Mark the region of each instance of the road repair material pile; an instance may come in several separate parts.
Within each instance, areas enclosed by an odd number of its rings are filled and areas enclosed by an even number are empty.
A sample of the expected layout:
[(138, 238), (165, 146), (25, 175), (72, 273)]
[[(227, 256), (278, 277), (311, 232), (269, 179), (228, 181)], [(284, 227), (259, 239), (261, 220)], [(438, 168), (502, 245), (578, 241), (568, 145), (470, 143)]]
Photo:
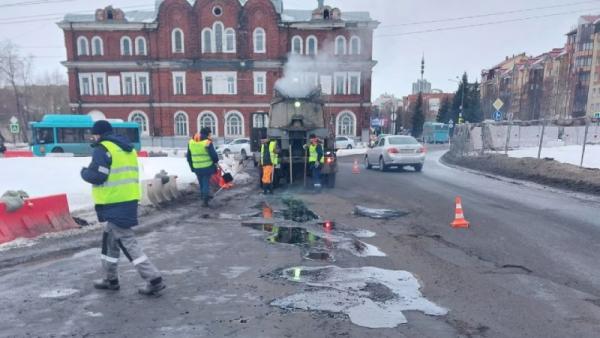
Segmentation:
[(600, 195), (600, 169), (591, 169), (583, 168), (570, 164), (560, 163), (551, 159), (521, 158), (513, 158), (497, 154), (489, 154), (482, 156), (459, 156), (448, 152), (442, 157), (442, 161), (451, 164), (506, 177), (529, 181), (558, 188), (580, 192)]

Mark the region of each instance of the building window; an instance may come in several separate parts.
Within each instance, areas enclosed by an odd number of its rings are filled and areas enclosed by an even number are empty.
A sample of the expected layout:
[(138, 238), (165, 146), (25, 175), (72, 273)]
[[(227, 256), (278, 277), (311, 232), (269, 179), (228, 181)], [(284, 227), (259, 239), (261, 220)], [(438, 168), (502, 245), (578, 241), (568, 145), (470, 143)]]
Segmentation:
[(140, 95), (145, 95), (143, 96), (149, 95), (148, 77), (146, 74), (142, 73), (143, 74), (136, 74), (137, 90), (137, 94)]
[(91, 75), (89, 74), (79, 74), (80, 88), (80, 95), (85, 96), (93, 95), (92, 94), (91, 79)]
[(137, 37), (135, 41), (136, 41), (136, 55), (147, 55), (147, 48), (146, 39), (143, 37)]
[(345, 55), (346, 53), (346, 38), (342, 36), (338, 36), (335, 41), (335, 55)]
[(306, 41), (306, 54), (309, 55), (313, 56), (317, 54), (318, 45), (317, 38), (314, 36), (309, 36)]
[(123, 89), (123, 95), (134, 95), (134, 87), (135, 89), (134, 82), (134, 74), (132, 73), (122, 73)]
[(320, 82), (322, 94), (327, 95), (331, 95), (332, 93), (332, 76), (328, 76), (326, 75), (324, 76), (320, 76)]
[(235, 53), (236, 49), (235, 36), (235, 32), (232, 28), (228, 28), (225, 32), (225, 52), (231, 53)]
[(231, 76), (228, 76), (227, 79), (227, 93), (231, 95), (235, 95), (236, 93), (236, 81), (235, 77)]
[(148, 118), (146, 114), (144, 112), (140, 111), (133, 111), (129, 116), (128, 121), (132, 122), (137, 123), (140, 125), (140, 131), (142, 135), (149, 135), (149, 131)]
[(213, 77), (211, 76), (207, 76), (204, 80), (204, 94), (207, 95), (212, 95), (214, 94), (213, 85)]
[(216, 5), (213, 9), (213, 14), (218, 17), (219, 15), (220, 17), (223, 13), (223, 11), (221, 7), (217, 6)]
[(345, 73), (335, 73), (334, 79), (335, 85), (334, 83), (335, 90), (334, 94), (337, 95), (344, 95), (346, 94), (347, 82), (347, 74)]
[(184, 34), (182, 30), (178, 28), (175, 28), (172, 32), (172, 52), (175, 53), (184, 53)]
[(77, 39), (77, 54), (80, 56), (88, 56), (89, 54), (89, 46), (88, 39), (85, 37), (82, 36)]
[(257, 95), (266, 95), (266, 73), (264, 72), (254, 72), (254, 94)]
[(188, 115), (184, 112), (177, 112), (175, 115), (174, 119), (175, 123), (175, 136), (187, 136), (189, 135), (188, 122)]
[(173, 89), (174, 95), (185, 95), (186, 93), (186, 76), (185, 72), (173, 72)]
[(217, 53), (222, 53), (223, 51), (223, 34), (224, 28), (222, 23), (218, 22), (215, 22), (213, 26), (215, 45), (216, 48), (212, 50)]
[(360, 86), (361, 88), (360, 82), (361, 74), (358, 72), (354, 73), (349, 73), (348, 78), (348, 86), (349, 84), (348, 93), (351, 95), (359, 95), (360, 93)]
[(349, 54), (353, 55), (357, 55), (361, 54), (361, 41), (359, 37), (357, 36), (353, 36), (350, 40), (350, 47)]
[(303, 41), (301, 37), (299, 36), (294, 36), (292, 39), (292, 54), (302, 54), (303, 52)]
[(337, 123), (337, 136), (348, 136), (352, 137), (356, 135), (356, 119), (355, 115), (351, 112), (347, 111), (348, 112), (343, 112), (338, 116)]
[(268, 128), (269, 122), (269, 118), (267, 113), (255, 113), (253, 116), (253, 128)]
[(212, 46), (213, 46), (212, 37), (212, 30), (209, 28), (205, 28), (202, 32), (202, 52), (205, 53), (211, 53), (213, 49)]
[(94, 87), (95, 91), (95, 95), (102, 96), (106, 95), (106, 75), (103, 73), (98, 73), (93, 76), (95, 84)]
[(212, 112), (208, 111), (204, 112), (203, 112), (199, 115), (198, 122), (198, 130), (201, 130), (203, 128), (210, 128), (211, 132), (214, 137), (218, 136), (217, 119), (216, 115)]
[(243, 136), (243, 119), (242, 115), (238, 112), (229, 112), (226, 117), (226, 137), (239, 137)]
[(131, 56), (132, 54), (132, 45), (131, 38), (125, 36), (121, 38), (121, 55), (126, 56)]
[(254, 53), (265, 53), (266, 51), (266, 40), (265, 36), (266, 34), (264, 29), (259, 27), (255, 29), (253, 33), (253, 37)]
[(103, 42), (101, 38), (97, 36), (96, 36), (92, 38), (92, 55), (95, 56), (102, 56), (103, 54)]

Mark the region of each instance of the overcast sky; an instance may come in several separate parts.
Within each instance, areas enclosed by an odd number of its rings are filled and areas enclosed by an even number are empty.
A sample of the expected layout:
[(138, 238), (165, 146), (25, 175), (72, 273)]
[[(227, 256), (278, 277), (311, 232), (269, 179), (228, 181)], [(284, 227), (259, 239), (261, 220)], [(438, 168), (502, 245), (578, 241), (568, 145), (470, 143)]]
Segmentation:
[[(457, 85), (449, 81), (466, 71), (471, 79), (479, 77), (482, 69), (487, 68), (499, 62), (506, 56), (524, 52), (535, 55), (564, 45), (566, 32), (576, 25), (578, 17), (583, 14), (600, 14), (600, 1), (572, 0), (357, 0), (325, 0), (326, 4), (339, 7), (343, 11), (369, 11), (372, 17), (382, 23), (375, 33), (374, 58), (379, 62), (374, 71), (373, 86), (373, 98), (385, 92), (401, 96), (409, 94), (413, 83), (419, 77), (421, 56), (425, 54), (426, 64), (425, 77), (437, 88), (447, 91), (454, 91)], [(64, 70), (59, 62), (65, 58), (63, 33), (55, 24), (67, 12), (93, 13), (95, 9), (110, 4), (127, 9), (152, 9), (155, 0), (47, 0), (48, 4), (38, 4), (45, 1), (21, 0), (0, 0), (0, 40), (11, 39), (21, 47), (22, 52), (35, 56), (35, 70), (38, 75), (56, 69)], [(290, 9), (311, 9), (316, 8), (317, 0), (284, 0), (284, 7)], [(27, 6), (23, 3), (38, 3)]]

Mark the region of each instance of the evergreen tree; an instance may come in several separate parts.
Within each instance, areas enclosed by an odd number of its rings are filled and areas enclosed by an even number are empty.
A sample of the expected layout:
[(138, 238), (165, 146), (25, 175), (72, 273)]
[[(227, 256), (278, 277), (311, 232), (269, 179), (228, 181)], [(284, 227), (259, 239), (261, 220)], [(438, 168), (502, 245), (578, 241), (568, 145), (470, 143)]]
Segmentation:
[(442, 101), (441, 105), (436, 118), (436, 121), (440, 123), (448, 123), (450, 119), (451, 103), (449, 97), (446, 96)]
[(425, 121), (425, 118), (423, 110), (423, 100), (422, 93), (419, 93), (418, 95), (416, 104), (413, 112), (412, 121), (412, 133), (411, 133), (413, 137), (417, 138), (421, 136), (423, 131), (423, 125)]

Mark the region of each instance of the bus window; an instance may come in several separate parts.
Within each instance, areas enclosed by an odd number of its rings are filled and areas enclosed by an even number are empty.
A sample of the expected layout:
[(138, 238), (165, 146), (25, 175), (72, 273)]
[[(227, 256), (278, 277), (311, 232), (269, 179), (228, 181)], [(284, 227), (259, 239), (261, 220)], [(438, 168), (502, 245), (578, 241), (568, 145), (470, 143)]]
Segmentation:
[(92, 135), (91, 128), (86, 128), (84, 129), (83, 130), (83, 141), (89, 143), (90, 143), (94, 142), (92, 138)]
[(115, 132), (115, 134), (120, 135), (125, 137), (132, 143), (139, 143), (140, 139), (139, 138), (139, 129), (135, 128), (114, 128)]
[(36, 128), (35, 131), (36, 131), (35, 136), (36, 140), (38, 144), (50, 144), (54, 143), (54, 141), (53, 128)]
[(84, 132), (83, 128), (59, 128), (58, 131), (58, 143), (83, 143), (87, 141), (85, 140), (84, 139)]

